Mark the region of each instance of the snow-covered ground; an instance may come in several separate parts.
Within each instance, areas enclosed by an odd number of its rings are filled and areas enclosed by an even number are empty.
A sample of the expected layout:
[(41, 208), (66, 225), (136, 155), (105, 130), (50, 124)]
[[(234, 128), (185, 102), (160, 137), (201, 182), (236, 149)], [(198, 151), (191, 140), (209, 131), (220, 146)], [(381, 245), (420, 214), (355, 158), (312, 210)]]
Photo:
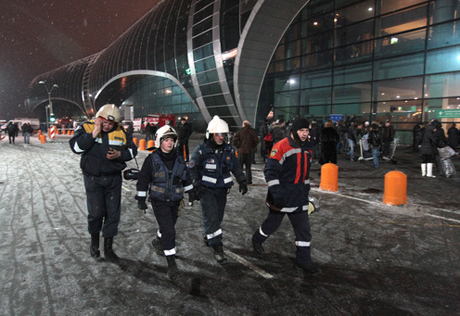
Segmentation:
[[(459, 177), (428, 179), (419, 177), (419, 166), (408, 158), (397, 167), (408, 175), (408, 204), (404, 206), (389, 206), (382, 203), (385, 173), (396, 167), (385, 163), (378, 171), (359, 163), (339, 160), (339, 192), (320, 191), (319, 165), (314, 165), (312, 171), (312, 195), (321, 199), (322, 209), (310, 218), (313, 236), (312, 247), (313, 258), (324, 272), (318, 277), (309, 277), (294, 268), (292, 262), (295, 250), (292, 228), (286, 217), (280, 229), (263, 244), (268, 254), (264, 260), (254, 255), (250, 241), (251, 236), (265, 218), (267, 210), (263, 203), (266, 191), (261, 162), (253, 166), (254, 185), (249, 187), (248, 195), (241, 196), (236, 188), (230, 192), (223, 228), (225, 248), (230, 262), (221, 266), (214, 261), (211, 250), (202, 244), (202, 221), (199, 203), (183, 209), (177, 224), (178, 267), (184, 274), (177, 282), (170, 281), (166, 275), (166, 259), (156, 255), (150, 243), (156, 231), (156, 222), (151, 209), (145, 215), (137, 210), (135, 181), (124, 181), (121, 223), (114, 244), (115, 251), (123, 259), (117, 264), (94, 261), (89, 254), (89, 236), (86, 226), (86, 199), (78, 156), (71, 151), (67, 142), (70, 136), (58, 136), (57, 141), (41, 144), (36, 137), (31, 137), (31, 144), (24, 144), (21, 137), (16, 138), (16, 144), (8, 144), (7, 138), (0, 141), (0, 302), (0, 315), (314, 315), (411, 315), (458, 315), (460, 288), (460, 252)], [(138, 161), (140, 166), (149, 153), (140, 151)], [(190, 149), (199, 141), (197, 136)], [(137, 166), (133, 160), (128, 167)]]

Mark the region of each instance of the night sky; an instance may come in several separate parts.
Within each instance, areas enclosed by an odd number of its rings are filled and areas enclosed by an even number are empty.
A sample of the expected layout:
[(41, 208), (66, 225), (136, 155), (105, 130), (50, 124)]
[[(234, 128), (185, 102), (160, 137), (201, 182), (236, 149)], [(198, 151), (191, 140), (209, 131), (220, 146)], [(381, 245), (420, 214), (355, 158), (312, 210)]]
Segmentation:
[(0, 0), (0, 119), (10, 119), (26, 115), (24, 104), (25, 95), (28, 85), (36, 76), (97, 52), (105, 48), (141, 17), (154, 7), (160, 0), (62, 0), (53, 1), (39, 0)]

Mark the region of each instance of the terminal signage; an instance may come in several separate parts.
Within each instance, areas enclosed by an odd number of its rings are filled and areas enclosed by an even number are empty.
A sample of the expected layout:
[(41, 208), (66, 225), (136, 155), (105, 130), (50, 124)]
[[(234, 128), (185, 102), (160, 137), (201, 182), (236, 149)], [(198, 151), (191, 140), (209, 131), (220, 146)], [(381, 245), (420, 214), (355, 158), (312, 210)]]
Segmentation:
[(334, 122), (334, 123), (340, 121), (342, 121), (344, 117), (344, 115), (342, 114), (331, 114), (330, 116), (330, 120)]
[(439, 109), (441, 110), (437, 110), (437, 118), (460, 118), (460, 109)]

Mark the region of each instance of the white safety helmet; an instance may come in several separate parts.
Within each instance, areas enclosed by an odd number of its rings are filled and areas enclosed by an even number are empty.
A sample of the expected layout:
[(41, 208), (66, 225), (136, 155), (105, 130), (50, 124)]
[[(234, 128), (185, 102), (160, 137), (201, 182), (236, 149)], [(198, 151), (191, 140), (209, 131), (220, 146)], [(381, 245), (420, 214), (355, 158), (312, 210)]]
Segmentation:
[(114, 104), (107, 104), (103, 106), (102, 106), (96, 114), (96, 118), (101, 117), (109, 121), (115, 122), (118, 123), (121, 121), (121, 115), (120, 111), (116, 105)]
[(155, 146), (156, 148), (160, 148), (161, 144), (162, 141), (167, 138), (173, 138), (175, 143), (177, 142), (178, 136), (176, 132), (172, 127), (168, 125), (164, 125), (156, 131), (155, 136)]
[(210, 134), (221, 133), (225, 133), (225, 134), (229, 133), (229, 128), (227, 123), (223, 120), (218, 117), (220, 116), (215, 115), (212, 120), (208, 123), (208, 126), (206, 132), (206, 138), (209, 139)]

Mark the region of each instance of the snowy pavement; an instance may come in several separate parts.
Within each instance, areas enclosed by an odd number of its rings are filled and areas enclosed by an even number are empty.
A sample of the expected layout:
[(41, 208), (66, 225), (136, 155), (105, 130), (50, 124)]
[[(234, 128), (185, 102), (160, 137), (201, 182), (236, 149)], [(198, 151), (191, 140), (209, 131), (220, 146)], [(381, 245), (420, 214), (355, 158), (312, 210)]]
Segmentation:
[[(24, 144), (21, 137), (16, 138), (16, 144), (8, 144), (7, 137), (0, 142), (0, 232), (0, 315), (390, 315), (460, 315), (460, 275), (460, 177), (428, 179), (420, 177), (419, 158), (404, 152), (397, 153), (398, 165), (382, 162), (381, 170), (371, 169), (369, 164), (346, 161), (343, 156), (339, 157), (339, 192), (330, 192), (319, 189), (319, 165), (314, 165), (312, 171), (312, 196), (321, 199), (321, 210), (310, 218), (312, 230), (312, 257), (324, 273), (314, 277), (307, 276), (293, 267), (294, 235), (288, 219), (284, 219), (281, 228), (263, 244), (268, 255), (262, 260), (253, 253), (250, 238), (265, 218), (267, 210), (263, 203), (266, 189), (260, 162), (253, 166), (253, 185), (246, 196), (239, 195), (237, 187), (230, 192), (223, 227), (225, 249), (230, 261), (222, 267), (213, 260), (212, 251), (203, 244), (201, 211), (198, 202), (192, 207), (184, 208), (176, 226), (177, 232), (178, 267), (184, 273), (178, 281), (170, 281), (166, 275), (166, 259), (156, 255), (151, 243), (157, 228), (151, 208), (147, 214), (139, 213), (135, 199), (135, 181), (124, 181), (121, 220), (118, 236), (114, 240), (114, 249), (122, 259), (118, 264), (95, 260), (89, 256), (89, 235), (86, 228), (86, 198), (79, 163), (79, 156), (71, 152), (68, 143), (69, 136), (59, 136), (54, 143), (41, 144), (35, 135), (29, 144)], [(408, 176), (408, 204), (401, 206), (388, 206), (382, 202), (385, 173), (397, 169)], [(140, 151), (138, 161), (140, 166), (149, 153)], [(459, 160), (456, 156), (456, 167), (460, 171)], [(133, 160), (128, 167), (136, 167)], [(197, 136), (191, 146), (199, 141)]]

